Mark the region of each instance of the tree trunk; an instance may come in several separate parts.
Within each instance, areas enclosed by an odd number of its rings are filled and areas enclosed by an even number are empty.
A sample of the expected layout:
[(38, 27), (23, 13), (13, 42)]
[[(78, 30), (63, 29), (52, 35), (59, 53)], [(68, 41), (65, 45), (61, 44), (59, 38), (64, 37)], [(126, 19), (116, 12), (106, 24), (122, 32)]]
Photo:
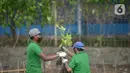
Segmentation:
[(13, 16), (12, 16), (10, 20), (12, 21), (10, 21), (11, 23), (10, 28), (11, 30), (13, 42), (15, 42), (16, 38), (16, 33), (15, 28), (16, 28), (14, 20), (14, 18), (16, 14), (16, 11), (18, 10), (14, 10)]
[[(11, 25), (10, 27), (12, 35), (12, 39), (14, 43), (16, 39), (16, 35), (15, 26), (13, 26)], [(13, 25), (14, 25), (14, 24), (13, 23)]]
[(16, 34), (15, 27), (16, 29), (15, 24), (15, 23), (13, 19), (11, 19), (11, 23), (10, 28), (12, 36), (13, 42), (15, 42), (16, 38)]
[(16, 39), (14, 40), (16, 40), (13, 46), (14, 49), (16, 45), (17, 44), (19, 39), (20, 34), (19, 30), (20, 32), (20, 28), (18, 28), (18, 34)]

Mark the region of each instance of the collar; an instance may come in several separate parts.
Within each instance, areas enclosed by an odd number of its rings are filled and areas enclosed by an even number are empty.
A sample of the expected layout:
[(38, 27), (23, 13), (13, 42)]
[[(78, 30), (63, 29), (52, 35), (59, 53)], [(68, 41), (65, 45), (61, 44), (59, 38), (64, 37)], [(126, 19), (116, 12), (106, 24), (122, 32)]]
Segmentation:
[(86, 52), (82, 51), (76, 54), (82, 54)]
[(32, 40), (29, 41), (32, 43), (36, 43), (34, 44), (40, 45), (38, 43)]

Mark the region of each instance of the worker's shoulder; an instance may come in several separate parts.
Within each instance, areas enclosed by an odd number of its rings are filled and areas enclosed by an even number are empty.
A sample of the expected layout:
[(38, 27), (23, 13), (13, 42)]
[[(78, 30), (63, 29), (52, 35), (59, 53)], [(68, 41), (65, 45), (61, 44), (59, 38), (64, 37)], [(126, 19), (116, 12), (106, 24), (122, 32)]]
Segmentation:
[(38, 45), (36, 43), (32, 42), (27, 46), (30, 47), (37, 47)]
[(72, 56), (72, 59), (76, 59), (78, 56), (78, 54), (74, 54), (76, 55)]
[(84, 52), (78, 54), (76, 54), (72, 57), (76, 58), (81, 58), (88, 57), (88, 54)]

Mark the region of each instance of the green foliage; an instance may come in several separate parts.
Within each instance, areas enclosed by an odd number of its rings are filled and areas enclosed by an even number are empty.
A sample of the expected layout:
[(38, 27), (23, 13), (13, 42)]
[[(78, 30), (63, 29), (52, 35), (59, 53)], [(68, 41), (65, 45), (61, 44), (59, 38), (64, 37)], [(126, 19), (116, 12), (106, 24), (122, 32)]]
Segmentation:
[[(20, 27), (23, 25), (20, 25), (26, 22), (24, 21), (28, 21), (26, 23), (29, 27), (30, 24), (35, 22), (35, 20), (39, 20), (41, 18), (42, 20), (40, 21), (41, 25), (47, 24), (47, 23), (51, 21), (51, 4), (50, 0), (0, 0), (0, 14), (1, 14), (0, 16), (4, 18), (2, 19), (4, 20), (0, 21), (1, 24), (2, 22), (3, 26), (6, 22), (7, 23), (11, 25), (11, 22), (9, 20), (11, 20), (11, 18), (14, 22), (16, 26), (17, 28), (17, 26)], [(41, 12), (41, 16), (40, 14)], [(7, 21), (8, 19), (8, 22)]]
[(72, 5), (76, 5), (78, 1), (79, 0), (68, 0), (69, 4)]
[[(52, 8), (52, 1), (50, 0), (0, 0), (0, 13), (3, 18), (2, 22), (1, 20), (0, 23), (6, 24), (5, 23), (11, 24), (10, 22), (6, 22), (6, 20), (10, 20), (13, 16), (13, 14), (17, 15), (14, 17), (14, 21), (16, 24), (16, 26), (20, 26), (18, 25), (22, 26), (19, 24), (23, 24), (26, 20), (27, 21), (27, 25), (30, 25), (32, 22), (33, 24), (35, 19), (40, 19), (40, 17), (41, 16), (42, 18), (41, 23), (40, 21), (41, 25), (43, 25), (48, 23), (52, 23), (50, 22), (53, 21)], [(79, 1), (80, 1), (81, 4), (96, 3), (112, 3), (112, 2), (116, 3), (119, 1), (117, 0), (81, 0), (83, 1), (78, 0), (67, 0), (66, 3), (67, 1), (70, 5), (74, 5), (78, 4)], [(56, 1), (56, 5), (58, 6), (62, 6), (64, 5), (64, 1), (60, 0), (53, 0)], [(120, 0), (119, 4), (120, 3), (124, 3), (125, 0)], [(41, 11), (41, 13), (41, 15), (38, 14), (40, 13), (39, 11)], [(17, 11), (16, 12), (16, 13), (13, 12)], [(8, 18), (6, 16), (7, 14)]]
[(57, 29), (59, 29), (61, 36), (61, 43), (59, 47), (64, 46), (71, 46), (72, 44), (72, 38), (71, 34), (65, 33), (66, 28), (65, 28), (62, 26), (58, 26), (58, 24), (56, 25)]
[(2, 27), (4, 28), (10, 25), (8, 24), (3, 24)]
[(28, 29), (31, 24), (35, 24), (36, 21), (43, 26), (44, 26), (44, 24), (50, 23), (52, 20), (51, 21), (52, 17), (51, 4), (51, 0), (0, 0), (0, 26), (1, 24), (3, 28), (4, 26), (4, 28), (8, 26), (11, 28), (12, 36), (13, 40), (15, 40), (16, 33), (15, 29), (16, 27), (19, 28), (23, 26), (23, 24), (26, 24), (27, 28)]

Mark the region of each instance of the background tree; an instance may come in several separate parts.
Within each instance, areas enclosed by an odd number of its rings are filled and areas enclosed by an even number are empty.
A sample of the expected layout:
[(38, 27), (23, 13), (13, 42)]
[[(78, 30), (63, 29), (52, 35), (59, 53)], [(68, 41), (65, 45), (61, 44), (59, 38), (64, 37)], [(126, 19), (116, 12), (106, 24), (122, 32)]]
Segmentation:
[(30, 26), (31, 24), (35, 24), (39, 23), (39, 24), (43, 25), (47, 23), (48, 23), (48, 19), (52, 18), (51, 17), (51, 0), (0, 0), (0, 25), (4, 26), (2, 27), (6, 27), (9, 26), (10, 27), (13, 40), (14, 42), (15, 40), (16, 36), (16, 32), (15, 30), (17, 26), (19, 28), (25, 24), (26, 27)]
[[(16, 28), (20, 28), (22, 26), (26, 26), (27, 30), (31, 24), (41, 24), (39, 25), (44, 26), (44, 24), (55, 24), (59, 21), (57, 21), (58, 16), (55, 17), (54, 11), (55, 11), (59, 12), (56, 10), (61, 7), (63, 8), (63, 12), (64, 14), (66, 10), (67, 12), (66, 7), (72, 8), (74, 10), (71, 12), (76, 13), (75, 8), (78, 8), (78, 5), (81, 4), (81, 10), (83, 18), (85, 21), (85, 23), (89, 21), (86, 20), (88, 19), (86, 15), (88, 13), (89, 13), (95, 17), (100, 15), (101, 11), (101, 8), (97, 8), (98, 11), (97, 11), (94, 16), (93, 13), (92, 11), (89, 11), (89, 4), (103, 4), (105, 5), (104, 6), (107, 10), (108, 6), (104, 4), (106, 4), (108, 4), (123, 3), (128, 4), (129, 2), (129, 0), (81, 0), (83, 1), (79, 0), (0, 0), (0, 25), (4, 26), (2, 27), (6, 27), (9, 26), (10, 27), (13, 40), (14, 42), (16, 39)], [(66, 18), (67, 15), (62, 14), (64, 15), (64, 19), (63, 17), (62, 21), (64, 25)], [(74, 15), (69, 14), (70, 18), (74, 16)], [(75, 19), (73, 18), (72, 18), (73, 20)], [(92, 21), (91, 19), (90, 23)], [(53, 7), (55, 6), (56, 8)], [(98, 17), (97, 19), (99, 19)], [(102, 19), (104, 19), (103, 17)], [(69, 24), (71, 24), (70, 22)]]

